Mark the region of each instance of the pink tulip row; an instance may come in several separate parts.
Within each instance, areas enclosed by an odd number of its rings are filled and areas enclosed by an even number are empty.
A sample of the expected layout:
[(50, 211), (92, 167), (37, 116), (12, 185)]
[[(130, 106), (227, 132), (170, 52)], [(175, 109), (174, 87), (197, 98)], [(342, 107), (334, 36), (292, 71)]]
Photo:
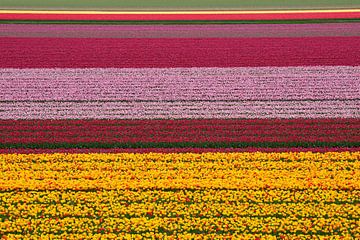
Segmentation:
[(45, 102), (0, 102), (0, 119), (103, 119), (175, 119), (188, 118), (192, 119), (207, 118), (216, 118), (220, 119), (233, 118), (258, 118), (262, 119), (271, 118), (360, 118), (360, 100), (333, 100), (315, 101), (305, 100), (303, 101), (213, 101), (190, 101), (186, 102), (182, 101), (168, 102), (161, 101), (155, 102), (121, 102), (116, 101), (110, 102), (61, 102), (57, 101)]
[(142, 100), (172, 101), (187, 100), (307, 100), (338, 99), (347, 100), (360, 98), (360, 67), (342, 66), (317, 66), (315, 67), (269, 67), (207, 68), (155, 68), (125, 69), (115, 68), (55, 69), (0, 69), (0, 91), (2, 95), (1, 100), (15, 101), (20, 100), (56, 100), (60, 101), (71, 100), (125, 100), (129, 101)]

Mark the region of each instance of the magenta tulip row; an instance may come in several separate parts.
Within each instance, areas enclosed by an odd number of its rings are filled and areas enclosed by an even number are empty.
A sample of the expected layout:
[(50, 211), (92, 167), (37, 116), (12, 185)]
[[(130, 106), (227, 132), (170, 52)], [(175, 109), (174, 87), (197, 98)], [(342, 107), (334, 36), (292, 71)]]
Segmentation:
[(106, 102), (61, 102), (57, 101), (43, 102), (0, 102), (0, 119), (102, 119), (177, 119), (188, 118), (192, 119), (213, 118), (221, 119), (236, 118), (258, 118), (262, 119), (271, 118), (360, 118), (360, 100), (328, 100), (318, 101), (304, 100), (302, 101), (215, 101), (182, 101), (166, 102), (162, 101), (148, 102), (124, 102), (120, 101)]
[(1, 100), (5, 101), (32, 100), (55, 100), (59, 101), (74, 100), (119, 100), (132, 101), (141, 100), (145, 101), (214, 100), (319, 100), (325, 99), (330, 100), (338, 99), (345, 100), (353, 100), (360, 99), (360, 67), (342, 66), (318, 66), (314, 67), (248, 67), (226, 68), (130, 68), (123, 69), (119, 68), (108, 68), (62, 69), (53, 68), (49, 69), (0, 69), (0, 84)]
[(360, 66), (360, 38), (356, 36), (346, 37), (324, 37), (244, 38), (170, 38), (130, 38), (39, 38), (5, 37), (0, 39), (0, 68), (6, 68), (115, 68), (163, 68), (186, 67), (272, 67), (309, 66)]

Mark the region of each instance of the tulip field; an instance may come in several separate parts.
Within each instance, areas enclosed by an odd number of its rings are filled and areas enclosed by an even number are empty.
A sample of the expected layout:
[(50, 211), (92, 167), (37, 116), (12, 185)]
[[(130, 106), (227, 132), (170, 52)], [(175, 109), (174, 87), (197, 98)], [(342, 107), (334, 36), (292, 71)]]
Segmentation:
[(0, 239), (245, 239), (327, 239), (360, 239), (360, 8), (360, 1), (306, 1), (290, 0), (283, 3), (277, 0), (233, 1), (161, 1), (151, 0), (121, 1), (105, 0), (94, 3), (88, 0), (71, 1), (5, 0), (0, 5)]
[(285, 238), (307, 238), (312, 235), (317, 235), (324, 239), (330, 236), (341, 236), (346, 239), (359, 236), (358, 221), (359, 217), (359, 170), (359, 152), (295, 153), (255, 153), (152, 153), (136, 154), (132, 153), (74, 154), (59, 153), (49, 154), (17, 154), (1, 155), (1, 161), (7, 165), (2, 167), (1, 182), (1, 191), (2, 205), (0, 209), (4, 217), (1, 227), (6, 230), (9, 237), (30, 236), (36, 233), (62, 238), (130, 238), (136, 236), (162, 238), (173, 235), (182, 239), (205, 238)]

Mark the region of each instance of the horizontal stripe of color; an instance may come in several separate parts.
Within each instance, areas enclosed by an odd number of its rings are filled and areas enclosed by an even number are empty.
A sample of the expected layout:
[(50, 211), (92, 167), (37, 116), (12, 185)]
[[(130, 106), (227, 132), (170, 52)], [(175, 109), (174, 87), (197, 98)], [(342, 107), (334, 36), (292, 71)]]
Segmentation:
[(140, 21), (115, 21), (107, 20), (109, 21), (81, 20), (74, 21), (60, 20), (0, 20), (0, 24), (58, 24), (81, 25), (132, 25), (184, 25), (188, 26), (193, 25), (220, 25), (243, 24), (309, 24), (332, 23), (355, 23), (360, 22), (360, 18), (356, 18), (354, 19), (315, 19), (293, 20), (232, 20), (222, 20), (224, 21), (216, 20), (209, 21), (203, 20), (194, 20), (190, 21), (184, 20), (176, 20)]
[(223, 38), (227, 37), (232, 38), (261, 37), (296, 37), (337, 36), (360, 36), (360, 29), (358, 23), (325, 23), (323, 24), (242, 24), (220, 25), (122, 25), (88, 25), (42, 24), (0, 24), (0, 37), (42, 37), (65, 38)]
[(13, 148), (45, 149), (76, 149), (74, 148), (84, 149), (95, 148), (100, 149), (105, 148), (109, 149), (122, 148), (176, 148), (232, 148), (281, 148), (350, 148), (360, 148), (360, 142), (347, 142), (343, 141), (341, 142), (129, 142), (125, 143), (119, 142), (110, 143), (100, 142), (88, 142), (70, 143), (64, 142), (42, 143), (0, 143), (0, 148), (4, 148), (9, 149)]
[(2, 0), (1, 3), (2, 9), (28, 9), (32, 10), (36, 9), (57, 10), (125, 10), (132, 10), (151, 11), (164, 9), (165, 10), (235, 10), (233, 9), (242, 10), (280, 9), (334, 9), (355, 8), (359, 8), (360, 4), (359, 0), (316, 0), (318, 1), (304, 0), (300, 1), (298, 0), (273, 0), (269, 1), (265, 0), (224, 0), (220, 1), (216, 0), (203, 0), (199, 1), (189, 0), (134, 0), (104, 0), (100, 1), (86, 0), (75, 0), (77, 1), (67, 0), (46, 1), (40, 0), (29, 0), (25, 1), (21, 0)]
[(158, 69), (154, 68), (140, 69), (106, 69), (102, 68), (88, 69), (0, 69), (0, 91), (2, 95), (0, 102), (9, 101), (56, 101), (95, 100), (108, 101), (156, 101), (233, 100), (332, 100), (336, 99), (347, 100), (360, 100), (360, 67), (334, 66), (327, 67), (302, 67), (218, 68), (164, 68)]
[(150, 12), (146, 13), (142, 12), (123, 12), (119, 13), (113, 12), (106, 14), (99, 12), (90, 13), (82, 12), (75, 13), (72, 11), (65, 11), (60, 13), (48, 11), (16, 11), (16, 13), (12, 13), (11, 11), (0, 11), (0, 20), (56, 20), (77, 21), (79, 20), (86, 21), (90, 20), (97, 21), (167, 21), (171, 20), (190, 21), (197, 20), (212, 21), (261, 20), (293, 20), (316, 19), (353, 19), (360, 18), (360, 11), (352, 10), (344, 12), (329, 11), (327, 12), (318, 11), (306, 12), (302, 11), (286, 12), (244, 12), (232, 12), (220, 11), (208, 13), (204, 12), (198, 12), (194, 13), (190, 11), (181, 13), (171, 12), (163, 12), (159, 13), (155, 12)]
[(360, 187), (360, 176), (358, 160), (360, 152), (343, 152), (311, 153), (307, 152), (279, 153), (266, 153), (256, 152), (254, 153), (205, 153), (201, 154), (191, 153), (165, 154), (158, 153), (138, 154), (125, 153), (117, 154), (38, 154), (34, 155), (10, 154), (0, 154), (0, 161), (7, 164), (0, 164), (0, 191), (19, 190), (126, 190), (134, 189), (147, 190), (198, 189), (223, 189), (244, 190), (275, 189), (290, 190), (321, 189), (346, 190), (351, 191)]
[(311, 152), (315, 153), (320, 152), (320, 153), (329, 152), (356, 152), (360, 151), (360, 147), (353, 147), (349, 148), (343, 147), (321, 147), (315, 148), (309, 147), (303, 148), (299, 147), (287, 148), (253, 148), (248, 147), (244, 148), (101, 148), (103, 149), (95, 148), (57, 148), (53, 149), (35, 148), (0, 148), (0, 154), (24, 154), (59, 153), (197, 153), (220, 152), (267, 152), (271, 153), (278, 152)]
[(296, 66), (343, 65), (356, 66), (360, 64), (360, 37), (320, 37), (306, 38), (238, 38), (198, 39), (194, 38), (190, 39), (90, 39), (38, 38), (0, 38), (0, 51), (3, 55), (0, 59), (0, 68), (51, 68), (56, 67), (65, 68), (108, 67), (134, 68), (153, 67), (248, 67), (271, 66)]
[(147, 102), (140, 101), (132, 102), (120, 102), (122, 101), (106, 102), (93, 101), (87, 102), (60, 102), (56, 101), (46, 102), (0, 102), (0, 119), (107, 119), (175, 119), (192, 118), (190, 119), (213, 118), (225, 119), (230, 118), (283, 118), (360, 118), (360, 100), (329, 100), (319, 101), (305, 100), (303, 101), (194, 101), (186, 102), (182, 101), (168, 102), (159, 101)]
[(294, 119), (292, 120), (152, 120), (148, 121), (140, 120), (86, 120), (82, 121), (78, 120), (48, 120), (18, 121), (11, 120), (5, 121), (0, 121), (0, 139), (3, 144), (26, 144), (49, 143), (89, 143), (93, 142), (100, 143), (116, 143), (159, 142), (163, 143), (184, 142), (195, 142), (199, 143), (204, 142), (225, 142), (229, 143), (234, 142), (343, 142), (360, 142), (360, 120), (356, 119), (320, 119), (316, 120)]

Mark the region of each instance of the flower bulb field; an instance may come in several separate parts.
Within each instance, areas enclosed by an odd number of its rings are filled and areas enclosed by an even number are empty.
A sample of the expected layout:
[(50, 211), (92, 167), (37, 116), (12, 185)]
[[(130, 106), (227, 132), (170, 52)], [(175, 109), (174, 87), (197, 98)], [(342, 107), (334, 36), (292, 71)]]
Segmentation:
[(338, 240), (360, 239), (360, 1), (301, 1), (257, 0), (253, 1), (173, 0), (96, 1), (84, 0), (73, 1), (3, 0), (0, 5), (0, 239), (173, 239), (253, 239), (305, 239)]
[(1, 211), (4, 219), (0, 227), (6, 230), (9, 237), (28, 236), (39, 233), (64, 238), (120, 237), (129, 238), (133, 235), (160, 238), (176, 234), (178, 238), (249, 238), (260, 237), (273, 238), (277, 236), (304, 238), (313, 235), (318, 235), (325, 239), (331, 236), (343, 236), (347, 238), (358, 236), (359, 202), (359, 152), (333, 152), (319, 153), (301, 152), (261, 153), (218, 153), (101, 153), (73, 154), (63, 153), (41, 154), (15, 154), (1, 155), (2, 166), (0, 195), (2, 199)]

